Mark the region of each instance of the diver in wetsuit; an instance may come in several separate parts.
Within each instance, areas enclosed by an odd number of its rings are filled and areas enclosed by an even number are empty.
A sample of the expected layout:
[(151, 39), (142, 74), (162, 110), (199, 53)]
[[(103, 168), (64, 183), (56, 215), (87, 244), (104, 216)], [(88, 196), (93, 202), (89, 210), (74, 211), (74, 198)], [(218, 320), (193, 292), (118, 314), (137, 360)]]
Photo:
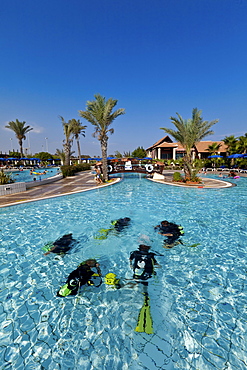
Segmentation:
[(134, 273), (133, 276), (134, 279), (145, 280), (151, 278), (154, 273), (154, 265), (158, 267), (161, 267), (158, 263), (155, 258), (155, 253), (149, 252), (149, 249), (152, 247), (142, 244), (140, 244), (138, 250), (131, 252), (129, 260), (130, 260), (130, 266), (133, 270)]
[(112, 221), (111, 222), (112, 227), (108, 228), (110, 229), (101, 229), (100, 228), (99, 233), (101, 235), (95, 236), (95, 239), (100, 239), (102, 240), (107, 238), (109, 234), (110, 233), (114, 231), (120, 232), (124, 230), (125, 228), (129, 226), (131, 219), (127, 217), (123, 217), (125, 218), (122, 218)]
[(116, 231), (120, 232), (126, 228), (128, 226), (129, 226), (131, 219), (127, 217), (123, 217), (125, 218), (121, 218), (115, 221), (110, 222), (114, 225), (114, 227)]
[(58, 239), (53, 243), (51, 243), (47, 244), (44, 248), (44, 250), (46, 250), (45, 256), (51, 253), (62, 255), (69, 251), (72, 247), (72, 244), (76, 243), (76, 240), (72, 238), (72, 232), (71, 234), (67, 234)]
[(62, 287), (60, 289), (57, 293), (57, 296), (63, 297), (69, 295), (76, 295), (80, 287), (87, 284), (90, 285), (94, 285), (93, 281), (91, 281), (92, 276), (96, 273), (91, 269), (94, 267), (97, 269), (98, 276), (101, 276), (101, 271), (99, 265), (99, 263), (94, 259), (88, 259), (80, 264), (77, 268), (69, 274), (66, 284)]
[(166, 248), (170, 248), (174, 247), (175, 244), (180, 244), (178, 243), (182, 241), (178, 241), (179, 237), (184, 234), (183, 227), (178, 225), (174, 223), (169, 222), (165, 220), (163, 221), (162, 221), (160, 225), (155, 226), (155, 228), (154, 229), (158, 231), (158, 233), (166, 237), (165, 241), (164, 239), (165, 244), (164, 247)]

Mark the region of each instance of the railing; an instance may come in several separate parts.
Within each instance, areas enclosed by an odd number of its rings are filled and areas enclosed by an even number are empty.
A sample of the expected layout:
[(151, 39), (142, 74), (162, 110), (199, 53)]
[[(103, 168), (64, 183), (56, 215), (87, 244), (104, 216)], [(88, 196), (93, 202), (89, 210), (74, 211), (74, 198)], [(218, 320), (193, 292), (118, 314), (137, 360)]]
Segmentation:
[[(152, 164), (141, 165), (131, 164), (125, 165), (113, 164), (109, 164), (108, 167), (108, 172), (109, 174), (126, 172), (131, 173), (129, 172), (144, 173), (149, 174), (153, 172), (154, 172), (155, 168)], [(157, 167), (157, 171), (159, 171), (158, 169)]]

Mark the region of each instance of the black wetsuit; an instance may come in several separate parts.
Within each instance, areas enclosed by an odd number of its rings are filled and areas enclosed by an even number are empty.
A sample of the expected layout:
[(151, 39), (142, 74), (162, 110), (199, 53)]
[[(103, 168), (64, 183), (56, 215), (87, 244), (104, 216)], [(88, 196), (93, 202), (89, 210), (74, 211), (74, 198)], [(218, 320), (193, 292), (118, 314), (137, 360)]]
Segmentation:
[(134, 273), (133, 278), (137, 279), (146, 280), (149, 278), (151, 278), (153, 273), (154, 273), (154, 266), (157, 262), (155, 258), (155, 254), (148, 251), (139, 250), (131, 252), (130, 257), (130, 261), (132, 262), (133, 260), (133, 269)]
[(94, 273), (91, 269), (87, 264), (81, 264), (83, 265), (79, 265), (76, 270), (72, 271), (69, 275), (67, 280), (68, 288), (73, 291), (69, 294), (71, 295), (73, 295), (77, 294), (78, 290), (80, 287), (81, 286), (87, 284), (90, 279)]
[(173, 234), (170, 236), (166, 236), (166, 239), (163, 241), (168, 244), (172, 244), (182, 235), (181, 230), (177, 224), (171, 223), (169, 223), (165, 226), (162, 225), (162, 224), (155, 228), (157, 230), (163, 235), (164, 234)]
[(114, 225), (115, 230), (119, 232), (120, 232), (125, 228), (128, 226), (129, 226), (131, 219), (126, 217), (127, 218), (122, 218), (118, 219)]
[(76, 240), (72, 238), (72, 234), (68, 234), (63, 236), (54, 242), (53, 244), (55, 248), (52, 251), (51, 249), (51, 253), (62, 254), (66, 253), (67, 252), (72, 248), (72, 244), (76, 242)]

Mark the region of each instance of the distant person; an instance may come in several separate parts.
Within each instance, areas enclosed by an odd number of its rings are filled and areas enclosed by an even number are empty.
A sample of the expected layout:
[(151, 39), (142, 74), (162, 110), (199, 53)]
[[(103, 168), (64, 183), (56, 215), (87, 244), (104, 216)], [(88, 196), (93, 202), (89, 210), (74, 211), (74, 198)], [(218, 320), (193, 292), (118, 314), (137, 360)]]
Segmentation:
[[(92, 268), (96, 268), (98, 277), (99, 276), (101, 276), (101, 271), (99, 265), (99, 263), (94, 259), (88, 259), (80, 264), (77, 268), (69, 274), (66, 284), (62, 287), (60, 289), (57, 293), (57, 296), (62, 297), (64, 297), (70, 295), (76, 295), (78, 292), (81, 286), (86, 285), (95, 285), (92, 279), (92, 276), (96, 274), (95, 273), (92, 269)], [(101, 284), (102, 280), (101, 280), (100, 284), (96, 285), (98, 286)]]
[(228, 177), (233, 177), (233, 179), (236, 175), (237, 176), (236, 172), (232, 171), (230, 171), (230, 174), (229, 172)]
[(167, 238), (163, 241), (165, 242), (164, 247), (169, 249), (180, 243), (182, 244), (182, 243), (179, 239), (180, 236), (184, 234), (183, 227), (174, 223), (169, 222), (165, 220), (158, 225), (153, 228), (160, 234), (166, 237)]
[(95, 169), (96, 174), (95, 176), (95, 180), (99, 185), (103, 183), (102, 178), (101, 170), (99, 166), (95, 165), (94, 169)]
[(72, 238), (72, 232), (71, 234), (67, 234), (58, 239), (53, 243), (49, 243), (43, 247), (43, 251), (44, 249), (46, 251), (45, 256), (51, 253), (54, 253), (59, 255), (63, 255), (69, 251), (76, 242), (76, 240)]
[(129, 257), (130, 265), (130, 266), (133, 270), (133, 278), (139, 280), (146, 280), (152, 277), (153, 274), (155, 274), (154, 270), (154, 266), (161, 267), (158, 263), (155, 258), (155, 253), (149, 252), (149, 251), (151, 247), (143, 244), (141, 244), (138, 249), (130, 253), (130, 259)]

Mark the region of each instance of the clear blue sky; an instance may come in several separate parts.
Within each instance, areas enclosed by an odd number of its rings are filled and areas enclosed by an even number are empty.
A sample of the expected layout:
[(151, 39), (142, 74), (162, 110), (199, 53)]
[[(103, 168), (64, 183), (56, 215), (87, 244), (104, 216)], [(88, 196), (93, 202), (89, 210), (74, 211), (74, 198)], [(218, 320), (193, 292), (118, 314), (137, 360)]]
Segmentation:
[[(215, 135), (207, 138), (211, 140), (219, 140), (232, 134), (237, 137), (247, 132), (247, 0), (241, 0), (28, 0), (2, 0), (0, 6), (0, 74), (0, 152), (19, 147), (12, 131), (3, 128), (7, 123), (18, 118), (34, 128), (29, 137), (32, 154), (47, 149), (53, 154), (57, 148), (62, 149), (63, 132), (59, 114), (67, 120), (74, 118), (79, 119), (78, 110), (85, 110), (87, 100), (93, 100), (95, 94), (99, 93), (107, 98), (111, 97), (118, 100), (117, 108), (126, 108), (126, 114), (116, 119), (112, 125), (116, 132), (109, 138), (108, 155), (117, 151), (132, 151), (139, 146), (148, 147), (166, 134), (159, 127), (173, 127), (169, 118), (179, 112), (183, 118), (190, 118), (192, 109), (196, 107), (202, 111), (204, 120), (220, 119), (214, 127)], [(80, 118), (87, 126), (85, 138), (81, 138), (82, 154), (101, 155), (99, 142), (92, 137), (93, 126)], [(30, 146), (27, 139), (23, 147)]]

